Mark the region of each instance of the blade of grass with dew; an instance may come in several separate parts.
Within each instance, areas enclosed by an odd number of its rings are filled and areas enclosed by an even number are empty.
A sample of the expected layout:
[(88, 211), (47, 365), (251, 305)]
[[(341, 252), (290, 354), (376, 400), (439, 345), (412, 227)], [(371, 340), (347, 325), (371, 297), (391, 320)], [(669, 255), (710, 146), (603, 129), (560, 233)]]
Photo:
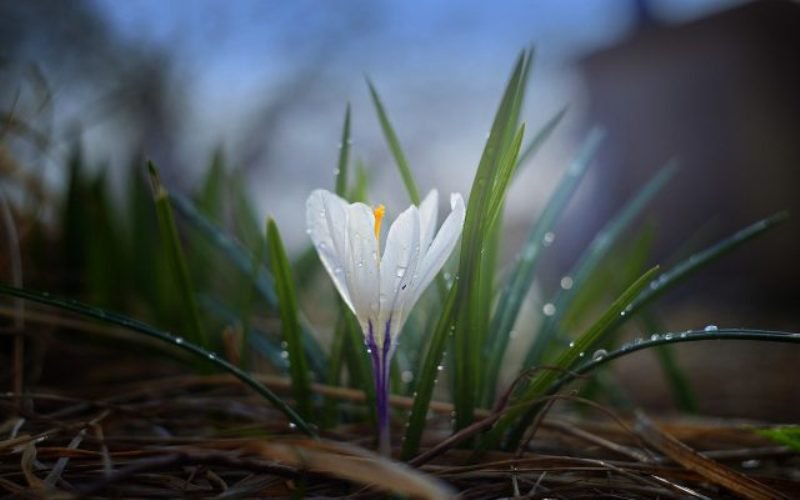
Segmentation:
[[(706, 249), (692, 255), (659, 276), (649, 284), (648, 288), (636, 297), (625, 311), (623, 316), (632, 315), (640, 309), (654, 300), (697, 270), (733, 250), (744, 243), (760, 235), (788, 218), (788, 213), (780, 212), (758, 221), (740, 230), (731, 236), (720, 241)], [(625, 318), (620, 317), (620, 322)]]
[[(332, 387), (340, 387), (341, 376), (344, 365), (345, 354), (347, 335), (344, 329), (346, 327), (344, 317), (340, 315), (337, 319), (333, 334), (328, 360), (328, 370), (326, 380), (326, 384)], [(331, 397), (326, 399), (325, 404), (325, 415), (324, 420), (326, 425), (330, 427), (335, 427), (338, 422), (338, 399)]]
[[(633, 299), (650, 281), (658, 271), (658, 267), (653, 267), (627, 288), (595, 322), (572, 342), (569, 347), (561, 353), (554, 363), (555, 370), (545, 370), (538, 372), (514, 403), (523, 403), (535, 400), (545, 394), (556, 381), (561, 370), (571, 370), (580, 359), (593, 350), (616, 323), (616, 321)], [(505, 443), (507, 448), (516, 446), (519, 442), (536, 412), (540, 409), (539, 404), (530, 409), (516, 404), (516, 409), (508, 412), (496, 423), (494, 427), (482, 440), (481, 449), (485, 449), (499, 442), (508, 429), (512, 428)]]
[[(668, 383), (673, 400), (679, 410), (684, 413), (695, 414), (699, 411), (696, 397), (686, 376), (678, 365), (674, 351), (670, 345), (662, 345), (655, 349), (656, 356), (663, 373)], [(653, 332), (664, 331), (654, 316), (647, 311), (643, 311), (640, 316), (645, 326), (645, 331)]]
[(269, 401), (273, 406), (284, 414), (302, 432), (312, 437), (316, 437), (314, 430), (290, 407), (280, 398), (269, 389), (246, 373), (213, 353), (197, 345), (182, 338), (159, 330), (147, 324), (131, 318), (72, 300), (54, 297), (48, 294), (21, 289), (0, 284), (0, 293), (28, 300), (87, 317), (151, 337), (175, 348), (182, 350), (202, 359), (235, 377)]
[(453, 384), (454, 388), (455, 424), (456, 431), (466, 427), (472, 423), (477, 399), (479, 377), (475, 370), (483, 366), (481, 347), (478, 343), (486, 331), (491, 302), (483, 301), (482, 267), (481, 262), (490, 229), (486, 215), (496, 199), (502, 200), (506, 193), (500, 189), (494, 189), (502, 168), (515, 168), (516, 157), (513, 164), (501, 165), (501, 160), (509, 157), (505, 153), (517, 129), (517, 125), (530, 60), (527, 50), (519, 56), (500, 103), (474, 179), (468, 202), (463, 231), (457, 277), (464, 284), (458, 287), (453, 312), (455, 319)]
[(575, 160), (571, 164), (531, 231), (517, 258), (516, 263), (509, 274), (508, 282), (503, 289), (494, 314), (487, 344), (489, 351), (483, 391), (483, 406), (489, 406), (493, 402), (501, 365), (508, 343), (510, 333), (515, 323), (523, 301), (533, 282), (545, 235), (549, 233), (572, 197), (595, 155), (604, 135), (600, 129), (594, 129), (588, 136)]
[(662, 189), (675, 173), (677, 166), (674, 162), (670, 162), (657, 172), (653, 178), (601, 229), (567, 275), (572, 281), (572, 286), (568, 288), (561, 287), (549, 304), (553, 306), (551, 314), (546, 314), (543, 322), (526, 356), (523, 366), (528, 367), (536, 366), (542, 363), (547, 350), (559, 333), (559, 326), (562, 318), (578, 291), (582, 288), (593, 271), (633, 221), (653, 198)]
[(430, 341), (414, 378), (415, 389), (412, 408), (409, 414), (402, 446), (401, 460), (409, 460), (417, 453), (426, 422), (429, 406), (433, 393), (448, 337), (452, 335), (454, 330), (453, 319), (454, 307), (457, 294), (458, 283), (456, 281), (450, 290), (444, 303), (437, 323), (430, 337)]
[(394, 158), (406, 189), (413, 204), (419, 206), (421, 200), (418, 188), (396, 133), (390, 122), (382, 102), (372, 82), (367, 78), (367, 83), (379, 120), (381, 127), (391, 152)]
[(161, 183), (157, 169), (151, 161), (147, 163), (152, 185), (157, 214), (163, 242), (171, 261), (175, 279), (179, 285), (183, 303), (190, 324), (191, 340), (205, 347), (210, 347), (210, 341), (202, 325), (200, 314), (185, 258), (175, 222), (168, 192)]
[(289, 372), (299, 413), (303, 418), (308, 419), (312, 417), (311, 393), (308, 364), (303, 346), (303, 342), (299, 320), (295, 288), (290, 266), (277, 226), (274, 220), (270, 218), (267, 223), (267, 242), (270, 266), (274, 274), (277, 294), (278, 295), (283, 337), (286, 342), (289, 362)]
[(639, 351), (670, 345), (704, 341), (712, 341), (717, 342), (722, 340), (743, 341), (770, 342), (793, 344), (800, 348), (800, 333), (740, 328), (719, 328), (715, 330), (689, 330), (678, 333), (666, 333), (662, 335), (651, 336), (650, 338), (624, 344), (618, 349), (608, 352), (595, 352), (586, 362), (567, 373), (561, 374), (557, 382), (550, 387), (549, 394), (553, 394), (566, 385), (606, 364)]
[[(253, 257), (248, 251), (203, 216), (189, 199), (179, 193), (172, 193), (172, 200), (175, 207), (193, 227), (205, 235), (207, 239), (223, 253), (234, 267), (245, 276), (249, 275), (252, 267)], [(311, 368), (319, 380), (324, 379), (326, 371), (325, 355), (308, 326), (301, 318), (301, 324), (303, 331), (303, 341)], [(278, 304), (278, 298), (275, 292), (275, 286), (273, 278), (267, 270), (261, 267), (254, 284), (260, 295), (271, 309), (277, 310)]]

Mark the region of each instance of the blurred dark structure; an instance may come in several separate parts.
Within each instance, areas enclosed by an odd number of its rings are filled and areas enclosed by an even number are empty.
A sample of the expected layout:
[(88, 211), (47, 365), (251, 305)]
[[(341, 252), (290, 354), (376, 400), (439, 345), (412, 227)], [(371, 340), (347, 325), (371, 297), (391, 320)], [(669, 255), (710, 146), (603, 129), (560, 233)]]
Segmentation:
[(798, 283), (800, 279), (800, 113), (800, 3), (787, 1), (766, 0), (753, 2), (685, 25), (659, 25), (643, 1), (636, 2), (639, 25), (629, 38), (615, 46), (587, 56), (580, 64), (589, 94), (589, 122), (607, 125), (610, 136), (602, 154), (597, 191), (589, 213), (575, 215), (597, 228), (671, 157), (681, 158), (681, 171), (662, 193), (651, 212), (657, 222), (656, 261), (662, 263), (705, 226), (698, 248), (781, 209), (791, 211), (791, 220), (715, 263), (672, 297), (685, 305), (696, 300), (730, 313), (729, 317), (743, 324), (800, 330)]

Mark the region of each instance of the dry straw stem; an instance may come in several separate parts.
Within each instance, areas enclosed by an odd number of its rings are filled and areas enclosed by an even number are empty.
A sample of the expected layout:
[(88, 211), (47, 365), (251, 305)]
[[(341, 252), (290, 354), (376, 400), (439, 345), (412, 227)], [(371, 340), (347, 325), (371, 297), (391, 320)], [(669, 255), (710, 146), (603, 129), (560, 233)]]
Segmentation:
[(671, 436), (659, 430), (642, 412), (637, 414), (636, 428), (639, 434), (652, 446), (676, 462), (717, 484), (745, 498), (757, 500), (784, 499), (790, 498), (781, 493), (708, 457), (701, 455), (688, 446)]

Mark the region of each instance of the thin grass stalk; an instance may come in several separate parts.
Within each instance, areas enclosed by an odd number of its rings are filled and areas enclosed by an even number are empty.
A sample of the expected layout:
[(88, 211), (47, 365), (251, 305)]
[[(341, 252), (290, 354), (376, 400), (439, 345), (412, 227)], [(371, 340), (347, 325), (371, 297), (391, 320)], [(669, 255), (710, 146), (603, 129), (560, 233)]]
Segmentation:
[(173, 265), (173, 271), (180, 290), (186, 314), (189, 320), (189, 330), (192, 341), (206, 347), (210, 346), (209, 339), (203, 327), (191, 279), (173, 214), (168, 191), (162, 184), (156, 167), (152, 162), (148, 162), (148, 167), (163, 243)]
[(312, 415), (311, 393), (308, 364), (303, 345), (302, 330), (298, 317), (298, 310), (295, 287), (290, 265), (275, 221), (270, 218), (267, 224), (267, 244), (269, 251), (269, 260), (275, 277), (276, 291), (278, 295), (283, 337), (286, 343), (289, 363), (289, 372), (299, 412), (303, 418), (310, 419)]

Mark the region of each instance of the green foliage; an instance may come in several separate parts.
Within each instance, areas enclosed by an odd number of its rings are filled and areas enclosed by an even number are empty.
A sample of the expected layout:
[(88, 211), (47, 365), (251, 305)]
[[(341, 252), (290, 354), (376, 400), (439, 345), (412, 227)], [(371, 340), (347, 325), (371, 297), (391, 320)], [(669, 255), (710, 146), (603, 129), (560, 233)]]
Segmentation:
[(279, 309), (281, 318), (283, 337), (286, 343), (289, 363), (289, 372), (299, 412), (304, 418), (308, 418), (312, 415), (311, 400), (311, 394), (308, 365), (302, 342), (302, 333), (298, 317), (297, 300), (291, 270), (281, 238), (274, 220), (269, 219), (267, 226), (267, 237), (271, 267), (275, 276), (276, 287), (279, 303)]
[[(47, 281), (43, 272), (31, 282), (99, 306), (94, 307), (0, 284), (0, 293), (38, 302), (162, 340), (166, 353), (203, 371), (210, 366), (233, 374), (268, 400), (304, 433), (314, 435), (311, 424), (334, 426), (344, 421), (376, 421), (371, 365), (357, 321), (342, 300), (331, 299), (336, 325), (323, 325), (333, 332), (326, 341), (303, 314), (305, 293), (325, 278), (312, 245), (289, 261), (275, 221), (268, 221), (266, 239), (243, 173), (228, 166), (220, 149), (213, 154), (207, 172), (193, 196), (167, 191), (150, 163), (151, 194), (145, 184), (140, 160), (133, 161), (124, 205), (115, 203), (102, 168), (86, 165), (78, 149), (68, 160), (66, 191), (58, 220), (59, 279)], [(615, 332), (639, 312), (649, 331), (659, 328), (645, 308), (682, 280), (785, 219), (784, 213), (768, 217), (683, 260), (660, 275), (648, 266), (652, 230), (638, 231), (626, 247), (625, 235), (633, 233), (636, 220), (673, 175), (675, 167), (667, 164), (601, 229), (568, 272), (569, 283), (548, 296), (549, 312), (536, 332), (518, 323), (522, 304), (537, 278), (541, 259), (549, 249), (557, 224), (593, 161), (605, 133), (592, 129), (542, 212), (536, 216), (515, 260), (499, 269), (504, 240), (503, 214), (506, 197), (519, 169), (528, 163), (556, 129), (566, 110), (559, 111), (526, 142), (521, 115), (533, 54), (526, 50), (519, 55), (503, 93), (474, 176), (453, 279), (449, 285), (439, 275), (436, 292), (427, 293), (406, 327), (393, 371), (395, 386), (414, 394), (400, 456), (408, 460), (418, 453), (439, 376), (446, 372), (455, 409), (454, 432), (472, 425), (477, 408), (496, 406), (501, 371), (513, 332), (535, 337), (518, 373), (531, 372), (516, 388), (502, 417), (477, 440), (478, 449), (515, 448), (542, 406), (536, 403), (572, 382), (576, 376), (596, 370), (612, 360), (646, 348), (655, 348), (677, 401), (686, 411), (696, 408), (688, 378), (679, 369), (668, 344), (713, 339), (730, 339), (800, 343), (796, 335), (740, 329), (663, 335), (615, 349)], [(369, 173), (360, 159), (353, 160), (351, 107), (346, 105), (337, 160), (335, 193), (351, 201), (369, 200)], [(376, 87), (368, 80), (369, 92), (384, 136), (412, 203), (420, 204), (420, 189)], [(255, 380), (246, 370), (264, 363), (291, 380), (295, 409)], [(366, 397), (365, 411), (314, 396), (311, 380), (362, 390)], [(212, 346), (223, 346), (221, 333), (227, 329), (240, 335), (230, 362), (212, 353)], [(797, 449), (797, 427), (757, 430), (765, 436)], [(399, 368), (414, 375), (410, 384), (397, 383)], [(165, 329), (183, 332), (187, 340), (165, 333)], [(110, 311), (124, 311), (142, 321)]]
[(768, 438), (777, 443), (787, 446), (796, 452), (800, 452), (800, 426), (783, 426), (764, 429), (755, 429), (755, 432), (760, 435)]

